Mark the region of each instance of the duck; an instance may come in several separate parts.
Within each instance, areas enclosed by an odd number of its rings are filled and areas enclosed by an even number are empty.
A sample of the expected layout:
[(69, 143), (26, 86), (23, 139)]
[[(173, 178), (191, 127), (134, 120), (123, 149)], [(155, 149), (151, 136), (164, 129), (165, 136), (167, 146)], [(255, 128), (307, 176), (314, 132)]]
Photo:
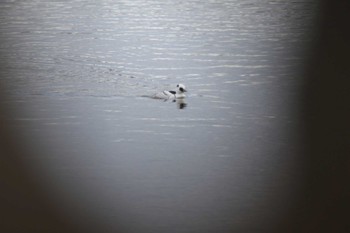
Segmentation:
[(161, 92), (154, 94), (153, 98), (158, 99), (166, 99), (164, 100), (171, 99), (183, 99), (186, 97), (185, 92), (187, 92), (187, 90), (184, 84), (177, 84), (176, 89), (177, 90), (165, 90)]

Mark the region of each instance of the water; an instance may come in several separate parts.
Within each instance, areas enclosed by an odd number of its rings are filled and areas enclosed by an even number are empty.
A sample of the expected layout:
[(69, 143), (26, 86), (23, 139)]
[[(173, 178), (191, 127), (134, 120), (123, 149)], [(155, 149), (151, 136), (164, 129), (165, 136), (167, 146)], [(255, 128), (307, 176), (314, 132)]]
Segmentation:
[[(301, 74), (316, 4), (311, 1), (204, 1), (141, 1), (59, 1), (51, 2), (33, 1), (27, 2), (7, 1), (1, 2), (1, 42), (3, 98), (0, 102), (3, 109), (2, 119), (8, 129), (15, 132), (17, 145), (25, 152), (21, 159), (36, 175), (36, 181), (47, 188), (47, 192), (57, 204), (58, 211), (90, 229), (95, 227), (110, 233), (122, 228), (126, 232), (255, 232), (270, 231), (291, 208), (297, 192), (300, 168), (295, 128), (297, 124), (295, 110)], [(141, 97), (175, 87), (177, 83), (184, 83), (190, 92), (184, 102), (164, 101)]]

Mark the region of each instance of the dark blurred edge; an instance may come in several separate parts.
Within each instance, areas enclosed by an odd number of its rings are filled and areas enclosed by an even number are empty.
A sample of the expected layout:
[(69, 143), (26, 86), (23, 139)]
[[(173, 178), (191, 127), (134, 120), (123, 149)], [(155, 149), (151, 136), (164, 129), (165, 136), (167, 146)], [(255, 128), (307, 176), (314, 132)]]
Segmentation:
[[(350, 84), (350, 1), (344, 0), (337, 1), (323, 1), (318, 18), (318, 26), (315, 31), (314, 49), (309, 63), (305, 72), (305, 82), (303, 94), (300, 98), (300, 127), (301, 143), (304, 152), (299, 156), (304, 162), (305, 176), (302, 181), (303, 187), (299, 200), (293, 211), (285, 219), (276, 221), (277, 232), (309, 232), (328, 232), (341, 233), (350, 232), (350, 113)], [(15, 142), (16, 134), (6, 127), (3, 116), (9, 113), (0, 108), (0, 154), (0, 202), (0, 232), (87, 232), (80, 225), (56, 212), (55, 204), (45, 194), (45, 190), (37, 184), (27, 169), (21, 162), (21, 158), (26, 152), (21, 150)], [(6, 98), (3, 93), (5, 87), (2, 82), (0, 89), (0, 98)]]
[(77, 228), (73, 228), (74, 224), (67, 219), (62, 218), (55, 210), (55, 206), (45, 194), (45, 190), (40, 187), (34, 179), (34, 177), (23, 164), (21, 161), (21, 156), (25, 155), (25, 151), (21, 151), (14, 142), (15, 135), (5, 129), (4, 122), (1, 121), (1, 132), (0, 139), (1, 139), (0, 158), (0, 232), (16, 233), (23, 232), (75, 232)]
[(350, 102), (350, 1), (344, 0), (337, 0), (333, 1), (322, 1), (320, 10), (317, 17), (318, 22), (314, 32), (314, 40), (310, 62), (306, 64), (305, 77), (305, 82), (302, 96), (300, 96), (300, 106), (299, 111), (300, 127), (299, 131), (302, 135), (300, 141), (303, 148), (303, 152), (300, 157), (304, 164), (305, 175), (303, 179), (303, 188), (297, 205), (292, 213), (281, 224), (278, 232), (296, 232), (300, 233), (321, 232), (343, 233), (350, 232)]

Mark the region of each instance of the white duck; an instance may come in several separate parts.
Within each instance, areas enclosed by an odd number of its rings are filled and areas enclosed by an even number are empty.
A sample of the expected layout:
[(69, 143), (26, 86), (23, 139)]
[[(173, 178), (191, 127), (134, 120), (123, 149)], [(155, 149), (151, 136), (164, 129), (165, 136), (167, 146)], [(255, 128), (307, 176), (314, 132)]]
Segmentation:
[(153, 98), (160, 99), (182, 99), (186, 97), (187, 96), (183, 93), (186, 92), (187, 92), (185, 85), (181, 84), (178, 84), (177, 87), (176, 91), (172, 90), (168, 91), (164, 90), (163, 92), (157, 93), (153, 96)]

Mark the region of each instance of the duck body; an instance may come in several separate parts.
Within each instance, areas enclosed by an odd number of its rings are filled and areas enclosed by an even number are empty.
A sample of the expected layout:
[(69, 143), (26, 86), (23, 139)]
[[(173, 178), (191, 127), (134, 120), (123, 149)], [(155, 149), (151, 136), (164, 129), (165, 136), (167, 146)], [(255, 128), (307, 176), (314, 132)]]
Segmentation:
[(186, 87), (182, 84), (178, 84), (176, 90), (171, 90), (169, 91), (165, 90), (161, 92), (157, 93), (153, 96), (153, 98), (158, 99), (182, 99), (186, 97), (187, 96), (183, 93), (187, 92)]

